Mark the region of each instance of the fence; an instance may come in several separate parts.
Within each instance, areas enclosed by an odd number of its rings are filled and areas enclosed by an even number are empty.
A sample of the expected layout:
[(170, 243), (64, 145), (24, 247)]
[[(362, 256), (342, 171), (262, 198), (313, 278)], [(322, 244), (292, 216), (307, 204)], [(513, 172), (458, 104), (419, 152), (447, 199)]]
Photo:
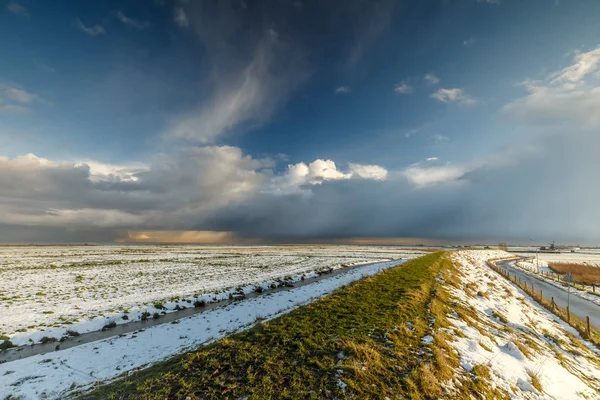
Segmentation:
[(600, 332), (590, 326), (589, 316), (582, 318), (570, 312), (569, 307), (563, 308), (556, 304), (553, 297), (550, 298), (544, 297), (542, 290), (536, 291), (534, 285), (528, 285), (526, 281), (521, 281), (519, 277), (513, 276), (507, 271), (499, 267), (495, 263), (496, 260), (490, 260), (486, 263), (491, 268), (512, 282), (533, 298), (538, 303), (558, 316), (578, 331), (584, 337), (591, 341), (598, 347), (600, 347)]

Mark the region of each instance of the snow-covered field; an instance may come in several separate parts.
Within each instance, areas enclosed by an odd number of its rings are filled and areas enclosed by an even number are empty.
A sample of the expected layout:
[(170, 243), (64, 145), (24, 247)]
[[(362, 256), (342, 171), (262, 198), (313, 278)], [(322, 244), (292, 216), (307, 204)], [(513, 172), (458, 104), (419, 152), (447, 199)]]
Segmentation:
[(46, 354), (0, 364), (0, 395), (24, 399), (63, 399), (71, 392), (76, 392), (100, 382), (109, 380), (129, 371), (137, 369), (218, 339), (232, 332), (250, 327), (260, 320), (273, 318), (325, 295), (340, 287), (398, 264), (396, 260), (356, 268), (332, 277), (325, 278), (309, 285), (237, 302), (223, 308), (214, 309), (179, 320), (175, 323), (158, 325), (147, 329)]
[(145, 245), (106, 245), (102, 246), (0, 246), (0, 335), (9, 337), (15, 345), (37, 342), (45, 336), (59, 338), (68, 330), (80, 333), (98, 330), (110, 322), (121, 323), (139, 319), (143, 312), (169, 312), (178, 307), (191, 307), (194, 302), (227, 298), (229, 293), (239, 290), (250, 292), (258, 285), (268, 287), (284, 280), (294, 281), (315, 275), (325, 270), (379, 261), (412, 258), (423, 253), (395, 247), (339, 246), (237, 246)]
[[(539, 259), (539, 266), (547, 266), (549, 262), (554, 262), (577, 263), (598, 266), (600, 266), (600, 253), (594, 253), (590, 252), (582, 253), (577, 252), (573, 253), (544, 253), (540, 252), (537, 256)], [(536, 253), (514, 253), (526, 257), (536, 257)]]
[(487, 259), (507, 257), (508, 253), (500, 251), (461, 251), (451, 255), (455, 265), (459, 266), (461, 288), (450, 287), (452, 295), (465, 307), (475, 311), (475, 318), (466, 318), (453, 315), (450, 319), (456, 330), (453, 346), (459, 353), (463, 370), (472, 371), (478, 365), (489, 369), (492, 384), (519, 399), (600, 399), (600, 352), (589, 343), (582, 340), (575, 330), (535, 303), (520, 290), (485, 265)]

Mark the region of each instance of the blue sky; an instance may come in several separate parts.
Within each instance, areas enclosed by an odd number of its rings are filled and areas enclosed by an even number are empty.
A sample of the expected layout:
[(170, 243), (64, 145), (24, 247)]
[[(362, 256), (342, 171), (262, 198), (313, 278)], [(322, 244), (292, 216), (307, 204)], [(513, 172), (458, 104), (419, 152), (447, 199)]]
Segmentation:
[[(417, 1), (185, 1), (181, 0), (127, 1), (18, 1), (0, 2), (0, 112), (0, 182), (8, 182), (0, 196), (0, 241), (47, 241), (51, 237), (105, 241), (151, 235), (142, 232), (226, 231), (237, 237), (283, 238), (289, 240), (347, 237), (414, 237), (445, 241), (552, 239), (591, 242), (600, 239), (589, 220), (576, 222), (589, 205), (568, 199), (550, 200), (548, 195), (568, 186), (589, 196), (584, 177), (600, 166), (583, 156), (597, 137), (596, 98), (600, 4), (596, 1), (507, 0)], [(510, 192), (528, 190), (545, 199), (540, 206), (531, 200), (479, 198), (481, 192), (493, 193), (502, 185)], [(553, 201), (569, 207), (537, 228), (522, 221), (555, 215)], [(575, 158), (559, 162), (553, 179), (544, 178), (547, 163), (569, 152)], [(493, 211), (499, 207), (515, 218), (514, 224), (497, 218)], [(367, 198), (369, 193), (382, 193), (386, 200)], [(403, 208), (394, 210), (393, 199), (400, 199)], [(27, 202), (41, 192), (44, 199)]]

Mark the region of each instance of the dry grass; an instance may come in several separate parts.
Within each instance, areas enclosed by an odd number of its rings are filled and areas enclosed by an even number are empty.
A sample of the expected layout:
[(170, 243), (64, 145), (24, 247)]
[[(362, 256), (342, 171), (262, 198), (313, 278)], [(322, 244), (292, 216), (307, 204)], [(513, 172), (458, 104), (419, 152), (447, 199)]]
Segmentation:
[(560, 274), (565, 274), (570, 271), (574, 278), (577, 282), (589, 285), (600, 284), (600, 267), (592, 266), (584, 264), (572, 263), (550, 262), (549, 267), (554, 271)]
[(520, 351), (524, 356), (525, 358), (530, 359), (531, 359), (531, 353), (526, 345), (517, 340), (513, 340), (512, 342)]
[(530, 372), (528, 372), (528, 374), (530, 377), (532, 386), (540, 392), (543, 393), (543, 388), (540, 381), (536, 374), (534, 374)]

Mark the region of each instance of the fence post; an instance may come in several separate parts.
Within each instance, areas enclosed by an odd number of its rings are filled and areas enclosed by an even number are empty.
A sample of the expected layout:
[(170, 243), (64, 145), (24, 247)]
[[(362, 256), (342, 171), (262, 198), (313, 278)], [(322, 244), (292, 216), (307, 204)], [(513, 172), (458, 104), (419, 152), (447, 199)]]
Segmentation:
[(570, 305), (568, 305), (567, 308), (567, 322), (570, 323)]
[(551, 306), (553, 310), (555, 309), (555, 305), (554, 298), (552, 295), (551, 302)]
[(590, 335), (591, 337), (590, 325), (590, 321), (589, 316), (586, 316), (586, 333), (589, 339)]

